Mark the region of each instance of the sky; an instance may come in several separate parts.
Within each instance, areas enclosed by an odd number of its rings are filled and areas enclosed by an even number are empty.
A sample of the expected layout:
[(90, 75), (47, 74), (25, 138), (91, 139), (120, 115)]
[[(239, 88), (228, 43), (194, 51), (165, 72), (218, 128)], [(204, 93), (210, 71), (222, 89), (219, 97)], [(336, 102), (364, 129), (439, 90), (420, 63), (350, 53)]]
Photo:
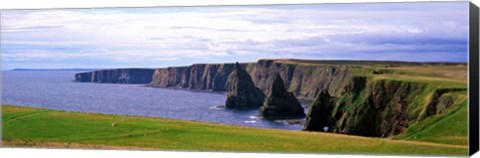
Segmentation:
[(288, 58), (318, 60), (378, 60), (467, 62), (468, 50), (468, 2), (429, 2), (425, 3), (374, 3), (352, 4), (285, 5), (193, 7), (124, 8), (28, 10), (1, 10), (0, 48), (2, 69), (25, 68), (104, 68), (145, 67), (152, 68), (190, 65), (196, 63), (252, 62), (262, 59)]

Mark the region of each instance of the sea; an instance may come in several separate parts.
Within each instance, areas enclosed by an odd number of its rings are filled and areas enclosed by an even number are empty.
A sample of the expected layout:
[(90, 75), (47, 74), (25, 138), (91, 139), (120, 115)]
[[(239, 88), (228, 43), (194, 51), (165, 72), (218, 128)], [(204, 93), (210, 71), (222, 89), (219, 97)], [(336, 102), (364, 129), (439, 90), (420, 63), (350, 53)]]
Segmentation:
[[(229, 110), (220, 107), (225, 104), (226, 97), (226, 93), (222, 93), (203, 91), (197, 91), (166, 88), (154, 88), (139, 84), (121, 84), (99, 83), (83, 83), (74, 81), (74, 74), (82, 71), (11, 71), (2, 71), (2, 96), (1, 100), (2, 104), (6, 104), (68, 111), (97, 113), (165, 118), (183, 120), (189, 120), (243, 126), (292, 130), (301, 130), (304, 126), (300, 124), (291, 124), (284, 120), (267, 120), (260, 118), (258, 110)], [(306, 119), (298, 120), (300, 123)]]

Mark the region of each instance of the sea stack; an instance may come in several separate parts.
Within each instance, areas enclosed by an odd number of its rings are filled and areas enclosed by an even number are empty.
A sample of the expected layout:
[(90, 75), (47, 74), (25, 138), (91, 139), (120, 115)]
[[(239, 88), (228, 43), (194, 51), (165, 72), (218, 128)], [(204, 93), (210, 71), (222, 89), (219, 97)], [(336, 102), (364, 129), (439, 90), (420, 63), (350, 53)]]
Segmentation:
[(320, 131), (327, 132), (332, 130), (333, 128), (332, 126), (335, 122), (335, 120), (331, 115), (335, 105), (335, 101), (333, 97), (331, 96), (330, 95), (327, 89), (325, 89), (320, 92), (309, 110), (308, 114), (307, 115), (307, 121), (305, 125), (304, 130), (311, 131)]
[(297, 118), (301, 118), (305, 117), (304, 110), (300, 103), (292, 93), (287, 91), (285, 87), (284, 83), (281, 77), (277, 74), (275, 78), (271, 87), (271, 91), (269, 96), (265, 100), (262, 107), (260, 109), (260, 115), (267, 119), (282, 119)]
[(241, 65), (237, 62), (234, 67), (233, 71), (231, 73), (228, 77), (226, 85), (226, 89), (228, 93), (226, 101), (226, 109), (258, 109), (262, 105), (265, 95), (259, 88), (255, 87), (250, 75), (243, 69)]

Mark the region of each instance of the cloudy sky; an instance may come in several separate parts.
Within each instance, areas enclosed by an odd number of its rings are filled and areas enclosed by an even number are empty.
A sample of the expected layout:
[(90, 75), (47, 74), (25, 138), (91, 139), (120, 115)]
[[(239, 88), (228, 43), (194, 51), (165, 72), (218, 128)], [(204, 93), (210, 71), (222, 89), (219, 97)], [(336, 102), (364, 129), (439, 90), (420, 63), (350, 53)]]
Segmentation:
[(1, 55), (2, 69), (23, 68), (103, 68), (128, 67), (159, 67), (189, 65), (195, 63), (214, 63), (255, 61), (262, 58), (289, 58), (329, 60), (333, 59), (364, 60), (438, 61), (466, 62), (468, 53), (468, 2), (443, 2), (441, 3), (393, 3), (347, 4), (297, 5), (197, 7), (125, 8), (95, 9), (33, 10), (7, 10), (1, 12)]

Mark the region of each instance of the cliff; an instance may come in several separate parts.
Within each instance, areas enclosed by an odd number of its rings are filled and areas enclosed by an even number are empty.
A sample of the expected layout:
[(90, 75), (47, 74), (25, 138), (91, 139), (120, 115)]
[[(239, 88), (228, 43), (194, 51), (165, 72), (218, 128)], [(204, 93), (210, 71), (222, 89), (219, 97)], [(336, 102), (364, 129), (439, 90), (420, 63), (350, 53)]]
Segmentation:
[(115, 83), (138, 84), (146, 84), (151, 82), (152, 80), (152, 76), (154, 72), (154, 69), (111, 69), (109, 70), (98, 70), (90, 72), (80, 73), (75, 74), (75, 81), (80, 82), (86, 82), (107, 83)]
[[(413, 67), (449, 66), (454, 67), (458, 65), (466, 65), (461, 63), (427, 63), (405, 62), (381, 61), (330, 61), (278, 59), (276, 60), (263, 59), (255, 63), (243, 63), (241, 64), (250, 75), (255, 86), (262, 90), (267, 96), (275, 76), (278, 73), (284, 81), (288, 91), (292, 92), (297, 98), (313, 100), (319, 93), (322, 89), (327, 89), (332, 96), (339, 96), (347, 83), (354, 75), (387, 74), (402, 74), (406, 72), (396, 70), (396, 68)], [(151, 86), (156, 87), (187, 89), (213, 91), (227, 91), (226, 87), (229, 87), (227, 80), (235, 65), (234, 63), (227, 63), (223, 64), (194, 64), (190, 66), (159, 68), (155, 69), (149, 78), (150, 69), (128, 69), (108, 70), (103, 70), (86, 73), (81, 73), (76, 75), (76, 81), (83, 82), (114, 83), (132, 83), (126, 81), (125, 75), (119, 75), (121, 71), (129, 71), (123, 74), (130, 77), (138, 77), (130, 74), (139, 74), (138, 78), (143, 81), (134, 83), (147, 83)], [(138, 73), (133, 71), (139, 71)]]
[(331, 131), (331, 126), (334, 125), (336, 120), (330, 115), (335, 107), (336, 99), (329, 94), (328, 90), (322, 90), (309, 109), (307, 116), (306, 123), (304, 127), (304, 130), (311, 131), (321, 131), (326, 132)]
[(242, 66), (236, 63), (233, 72), (229, 75), (226, 89), (228, 93), (227, 96), (225, 105), (227, 109), (258, 109), (262, 104), (264, 100), (265, 96), (261, 90), (254, 86), (253, 82), (250, 76), (242, 67)]
[(446, 88), (442, 84), (426, 81), (418, 80), (414, 81), (410, 80), (377, 78), (374, 76), (355, 76), (348, 82), (340, 96), (335, 98), (324, 92), (319, 95), (310, 109), (304, 129), (312, 131), (322, 131), (323, 127), (328, 127), (332, 132), (356, 135), (380, 137), (391, 137), (407, 131), (411, 124), (423, 121), (427, 117), (444, 113), (456, 102), (462, 102), (462, 100), (455, 100), (454, 92), (460, 92), (455, 95), (466, 95), (466, 88)]
[[(334, 65), (314, 64), (290, 63), (274, 60), (260, 60), (256, 63), (245, 63), (241, 64), (250, 75), (255, 86), (261, 89), (268, 96), (270, 87), (277, 72), (282, 77), (288, 90), (294, 93), (296, 97), (307, 99), (312, 99), (318, 94), (320, 90), (328, 87), (332, 93), (337, 94), (342, 90), (342, 87), (351, 75), (352, 68), (359, 68), (359, 66), (353, 65)], [(227, 80), (228, 77), (233, 70), (235, 64), (196, 64), (186, 67), (172, 67), (155, 69), (150, 86), (159, 87), (202, 90), (217, 91), (228, 91), (225, 87), (229, 87)]]
[[(204, 90), (219, 91), (225, 91), (225, 89), (228, 77), (233, 70), (235, 64), (196, 64), (186, 67), (176, 67), (162, 68), (156, 69), (153, 75), (152, 81), (149, 85), (156, 87), (166, 87), (186, 89)], [(244, 67), (248, 66), (245, 64), (240, 64)]]
[(304, 118), (305, 116), (304, 110), (300, 103), (297, 99), (292, 93), (287, 91), (285, 87), (284, 82), (278, 74), (277, 74), (270, 87), (270, 94), (266, 97), (262, 107), (259, 108), (260, 115), (267, 119), (279, 119), (300, 118)]

